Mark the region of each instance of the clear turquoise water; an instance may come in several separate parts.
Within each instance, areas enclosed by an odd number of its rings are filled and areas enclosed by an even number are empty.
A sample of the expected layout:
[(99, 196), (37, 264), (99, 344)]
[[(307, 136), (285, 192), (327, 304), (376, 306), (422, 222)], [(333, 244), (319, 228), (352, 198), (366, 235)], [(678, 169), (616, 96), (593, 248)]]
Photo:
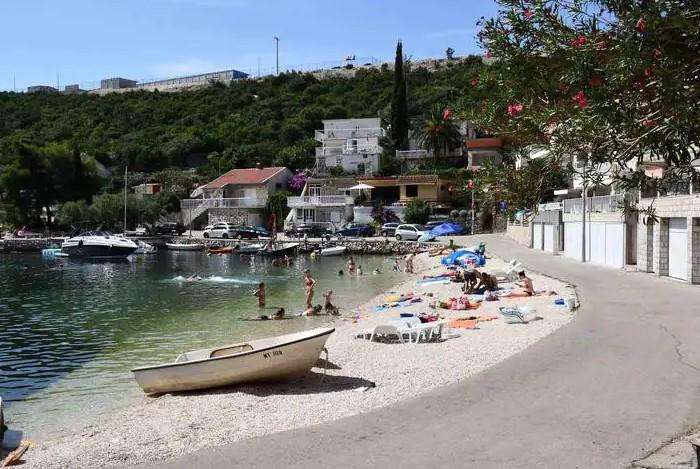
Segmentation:
[[(360, 277), (338, 276), (338, 271), (344, 268), (345, 257), (316, 258), (299, 257), (293, 267), (274, 267), (269, 260), (247, 256), (207, 256), (203, 253), (165, 251), (141, 262), (95, 263), (34, 255), (0, 255), (0, 394), (5, 402), (11, 427), (30, 435), (45, 437), (138, 400), (143, 395), (129, 371), (132, 367), (169, 361), (183, 351), (322, 326), (334, 322), (330, 317), (299, 318), (283, 321), (247, 321), (261, 313), (251, 292), (260, 281), (267, 283), (267, 308), (284, 307), (288, 313), (297, 313), (303, 310), (303, 269), (310, 268), (317, 281), (315, 303), (322, 303), (321, 293), (329, 288), (334, 291), (334, 301), (345, 314), (364, 301), (398, 283), (398, 274), (391, 272), (391, 263), (383, 257), (360, 256), (358, 260), (367, 274), (377, 267), (384, 273)], [(195, 273), (204, 279), (190, 284), (177, 279)]]

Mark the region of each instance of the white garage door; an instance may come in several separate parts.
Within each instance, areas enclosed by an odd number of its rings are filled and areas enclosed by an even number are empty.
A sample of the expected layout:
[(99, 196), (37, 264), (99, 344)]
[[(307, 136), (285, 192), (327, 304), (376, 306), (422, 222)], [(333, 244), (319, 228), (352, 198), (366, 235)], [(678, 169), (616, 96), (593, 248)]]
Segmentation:
[(574, 259), (581, 260), (581, 256), (582, 248), (581, 244), (582, 232), (582, 227), (581, 222), (568, 222), (564, 224), (564, 252), (566, 257), (569, 257)]
[(624, 224), (620, 223), (607, 223), (606, 228), (605, 265), (623, 268), (625, 263), (624, 248), (624, 237), (625, 235)]
[(669, 276), (680, 279), (687, 280), (688, 276), (688, 243), (687, 218), (669, 218)]
[(543, 230), (543, 234), (544, 238), (543, 245), (544, 251), (549, 252), (554, 252), (554, 226), (550, 224), (545, 224)]
[(535, 249), (542, 250), (543, 248), (542, 240), (543, 236), (543, 226), (540, 222), (533, 225), (533, 248)]
[(601, 265), (605, 265), (606, 232), (605, 223), (601, 222), (591, 222), (589, 224), (588, 243), (589, 251), (587, 255), (588, 260), (592, 263)]

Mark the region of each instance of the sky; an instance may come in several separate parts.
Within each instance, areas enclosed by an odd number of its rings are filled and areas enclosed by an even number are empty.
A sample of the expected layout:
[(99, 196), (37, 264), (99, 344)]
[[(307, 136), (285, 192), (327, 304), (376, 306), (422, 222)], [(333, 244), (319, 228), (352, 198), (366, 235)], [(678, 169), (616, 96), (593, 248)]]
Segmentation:
[(117, 76), (143, 81), (233, 68), (255, 74), (273, 72), (275, 65), (275, 36), (279, 37), (280, 69), (311, 69), (315, 65), (335, 65), (349, 54), (359, 59), (393, 60), (396, 40), (403, 39), (405, 53), (413, 58), (444, 57), (447, 47), (453, 47), (458, 55), (480, 52), (475, 40), (477, 20), (482, 16), (493, 16), (497, 9), (492, 0), (356, 0), (352, 2), (334, 0), (0, 0), (0, 90), (21, 90), (31, 85), (81, 84), (86, 89), (99, 87), (99, 79)]

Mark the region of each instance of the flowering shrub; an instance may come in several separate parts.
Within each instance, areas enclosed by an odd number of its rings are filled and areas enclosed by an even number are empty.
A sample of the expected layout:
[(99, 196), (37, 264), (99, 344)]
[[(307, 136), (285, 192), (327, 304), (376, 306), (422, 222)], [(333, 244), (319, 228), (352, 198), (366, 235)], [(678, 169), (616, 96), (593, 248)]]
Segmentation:
[(288, 187), (292, 192), (299, 193), (302, 191), (305, 186), (306, 182), (308, 178), (305, 172), (299, 172), (290, 179), (288, 183)]

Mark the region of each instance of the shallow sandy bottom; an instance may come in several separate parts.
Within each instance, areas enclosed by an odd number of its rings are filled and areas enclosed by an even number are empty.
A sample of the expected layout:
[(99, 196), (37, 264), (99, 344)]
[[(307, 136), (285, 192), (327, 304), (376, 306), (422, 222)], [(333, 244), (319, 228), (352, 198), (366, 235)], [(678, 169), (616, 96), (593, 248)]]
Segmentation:
[[(428, 303), (436, 298), (445, 299), (458, 295), (458, 284), (415, 284), (423, 274), (435, 274), (443, 271), (438, 259), (421, 255), (416, 259), (421, 274), (407, 276), (407, 281), (395, 288), (396, 293), (412, 292), (421, 296), (432, 291), (433, 297), (423, 296), (423, 301), (407, 307), (397, 307), (381, 313), (374, 312), (375, 306), (385, 301), (382, 297), (375, 298), (342, 319), (331, 322), (337, 329), (327, 342), (330, 366), (324, 379), (322, 368), (316, 368), (303, 380), (294, 383), (255, 385), (197, 393), (166, 395), (156, 398), (144, 397), (143, 403), (118, 412), (84, 428), (81, 432), (52, 441), (42, 442), (27, 454), (27, 468), (92, 468), (129, 466), (143, 462), (169, 458), (200, 449), (285, 430), (321, 423), (385, 406), (440, 386), (461, 381), (521, 351), (565, 324), (573, 317), (567, 308), (554, 305), (554, 298), (570, 296), (574, 289), (562, 282), (535, 274), (531, 275), (537, 290), (555, 290), (559, 296), (485, 302), (479, 309), (472, 311), (437, 311), (447, 319), (476, 315), (498, 315), (498, 307), (527, 304), (535, 307), (541, 319), (527, 324), (506, 324), (501, 318), (480, 324), (476, 330), (459, 329), (459, 336), (439, 343), (387, 344), (352, 338), (354, 331), (399, 318), (399, 312), (435, 312)], [(504, 264), (500, 259), (488, 259), (487, 271), (503, 270)]]

